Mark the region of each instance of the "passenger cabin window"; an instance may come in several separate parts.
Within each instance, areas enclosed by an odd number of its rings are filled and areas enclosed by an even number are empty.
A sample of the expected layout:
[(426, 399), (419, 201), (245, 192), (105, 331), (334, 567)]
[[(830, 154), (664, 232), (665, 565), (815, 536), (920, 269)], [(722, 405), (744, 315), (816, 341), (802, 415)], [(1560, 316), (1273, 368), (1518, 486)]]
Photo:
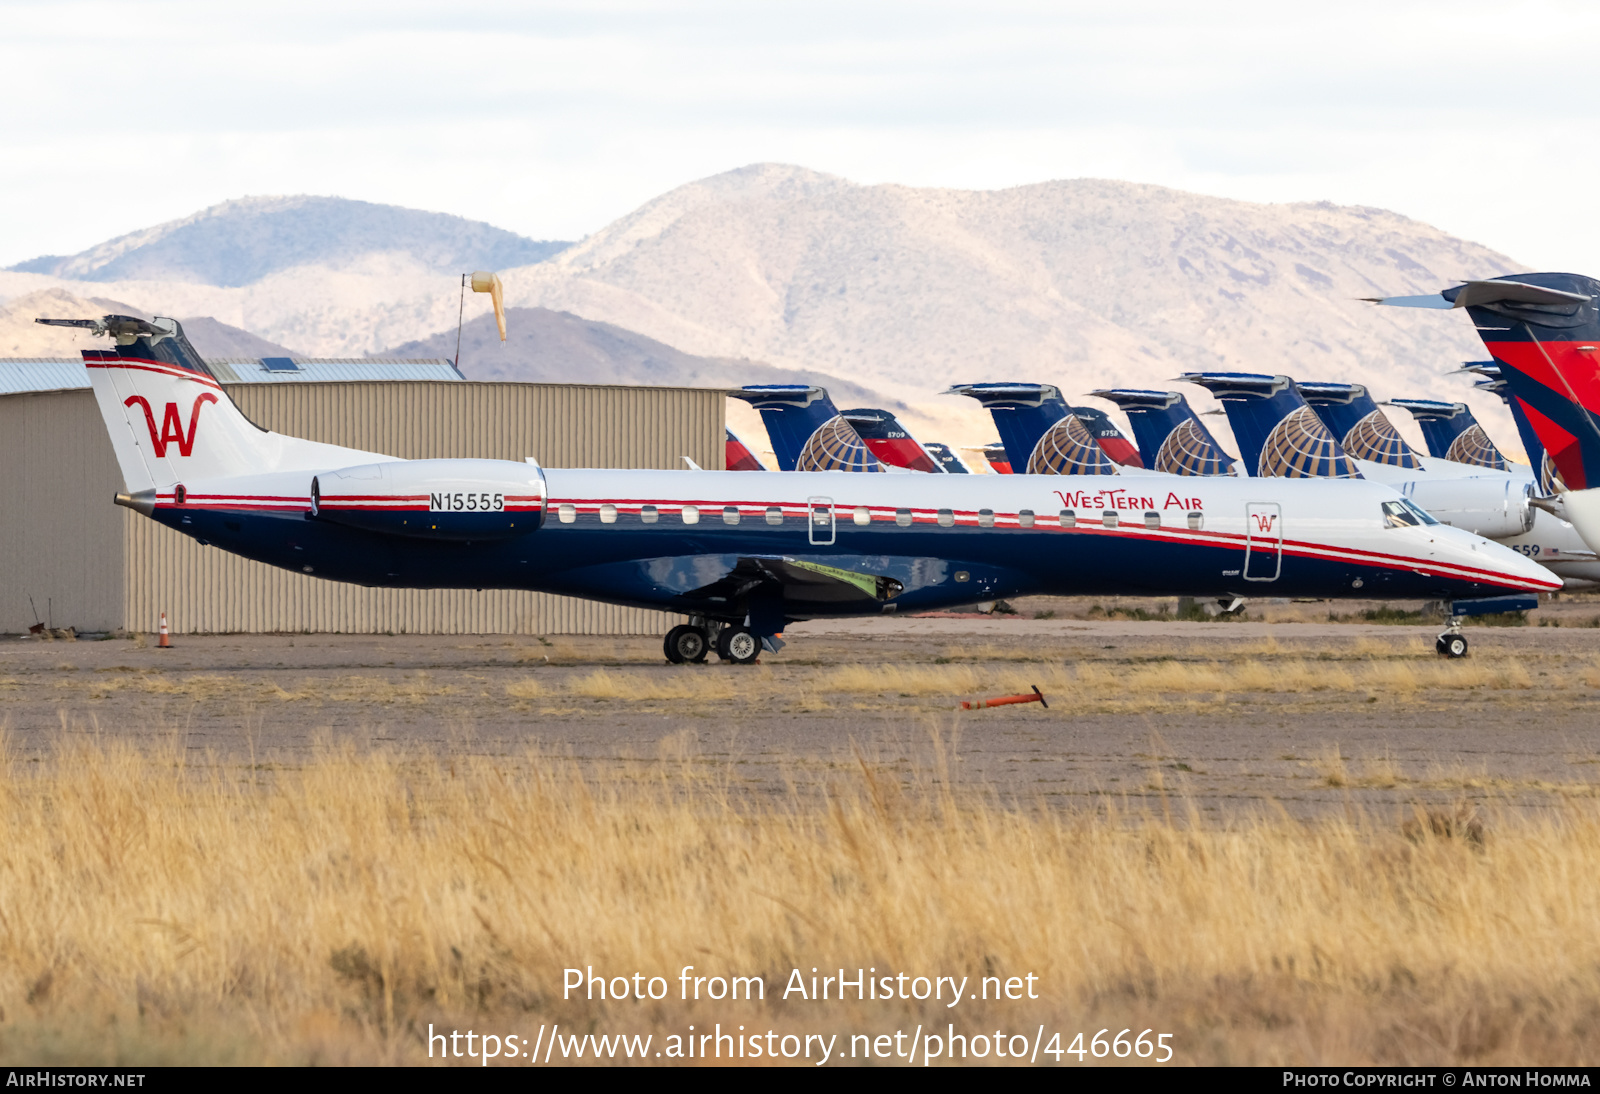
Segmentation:
[(562, 503), (558, 509), (558, 518), (561, 523), (574, 523), (576, 519), (576, 509), (574, 505), (569, 503)]
[(1202, 530), (1204, 521), (1204, 514), (1200, 511), (1192, 511), (1187, 514), (1187, 525), (1190, 530)]
[(1106, 528), (1117, 528), (1120, 520), (1117, 512), (1113, 510), (1104, 510), (1102, 513), (1102, 525)]
[(643, 523), (650, 524), (656, 523), (659, 518), (659, 511), (657, 507), (652, 505), (643, 505), (640, 511), (640, 518)]
[(993, 527), (995, 522), (995, 516), (993, 510), (987, 509), (981, 509), (978, 513), (978, 523), (980, 527)]
[(954, 523), (954, 518), (953, 511), (949, 509), (939, 509), (937, 515), (937, 523), (942, 527), (951, 527)]
[(1144, 523), (1146, 528), (1152, 530), (1158, 530), (1161, 526), (1161, 516), (1159, 512), (1151, 511), (1147, 511), (1144, 515)]
[(740, 510), (735, 506), (724, 506), (722, 514), (723, 522), (727, 525), (737, 525), (740, 521)]
[(765, 520), (768, 525), (782, 525), (784, 518), (781, 507), (773, 506), (767, 508), (765, 512)]
[(855, 524), (863, 526), (871, 524), (871, 514), (868, 507), (858, 506), (853, 510), (853, 519)]
[(1028, 528), (1033, 527), (1035, 523), (1035, 513), (1031, 510), (1025, 509), (1018, 512), (1017, 518), (1019, 527)]
[(686, 505), (681, 508), (681, 517), (684, 524), (697, 524), (700, 518), (700, 514), (697, 506)]
[(1065, 509), (1060, 511), (1058, 518), (1059, 526), (1063, 528), (1071, 528), (1075, 527), (1076, 519), (1075, 510)]
[(895, 521), (897, 526), (904, 527), (910, 526), (913, 522), (913, 517), (911, 511), (906, 508), (901, 508), (896, 510)]
[(599, 509), (599, 516), (602, 523), (609, 524), (614, 524), (617, 519), (617, 507), (613, 504), (607, 503), (601, 505)]
[(1382, 509), (1387, 527), (1402, 527), (1436, 525), (1440, 523), (1427, 512), (1408, 500), (1402, 500), (1382, 502)]

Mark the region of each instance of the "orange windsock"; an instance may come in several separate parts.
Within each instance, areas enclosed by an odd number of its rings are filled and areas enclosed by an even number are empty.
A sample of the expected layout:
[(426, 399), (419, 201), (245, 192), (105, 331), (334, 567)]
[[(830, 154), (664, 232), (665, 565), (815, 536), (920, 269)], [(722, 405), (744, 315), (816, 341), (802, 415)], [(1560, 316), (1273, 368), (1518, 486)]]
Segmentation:
[(968, 710), (1007, 705), (1037, 702), (1048, 710), (1048, 705), (1037, 686), (1033, 686), (1031, 692), (988, 699), (980, 699), (961, 702), (961, 709)]
[(476, 293), (490, 293), (501, 342), (506, 341), (507, 334), (503, 298), (503, 285), (496, 272), (478, 271), (471, 274), (471, 288)]

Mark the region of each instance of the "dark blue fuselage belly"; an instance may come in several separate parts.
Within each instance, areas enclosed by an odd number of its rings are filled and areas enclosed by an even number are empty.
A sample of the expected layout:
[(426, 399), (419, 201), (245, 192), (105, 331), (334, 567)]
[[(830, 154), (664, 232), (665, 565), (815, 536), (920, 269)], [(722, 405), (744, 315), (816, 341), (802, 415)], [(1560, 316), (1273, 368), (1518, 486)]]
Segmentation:
[[(914, 526), (858, 532), (841, 522), (833, 545), (811, 545), (804, 523), (683, 526), (679, 523), (607, 525), (588, 515), (569, 525), (549, 520), (531, 534), (484, 542), (442, 541), (371, 533), (295, 514), (158, 508), (154, 519), (207, 544), (280, 568), (369, 587), (530, 590), (574, 596), (621, 605), (734, 618), (742, 614), (733, 603), (693, 595), (732, 572), (740, 557), (796, 559), (896, 579), (905, 590), (887, 604), (865, 598), (785, 603), (790, 618), (925, 611), (978, 601), (1026, 595), (1153, 595), (1404, 598), (1464, 598), (1502, 594), (1501, 585), (1420, 573), (1398, 561), (1391, 567), (1283, 553), (1275, 581), (1244, 580), (1244, 547), (1215, 546), (1050, 529)], [(1250, 573), (1273, 573), (1270, 555), (1252, 559)]]

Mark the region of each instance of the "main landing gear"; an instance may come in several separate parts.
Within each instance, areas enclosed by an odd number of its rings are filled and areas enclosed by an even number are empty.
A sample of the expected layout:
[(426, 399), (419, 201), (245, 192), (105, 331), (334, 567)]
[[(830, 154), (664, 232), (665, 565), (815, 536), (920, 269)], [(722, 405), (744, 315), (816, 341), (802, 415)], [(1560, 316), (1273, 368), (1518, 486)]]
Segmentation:
[(673, 664), (696, 663), (704, 662), (711, 648), (710, 641), (705, 631), (701, 627), (690, 625), (678, 625), (669, 630), (664, 639), (664, 653), (667, 660)]
[(763, 647), (760, 640), (750, 629), (743, 626), (726, 626), (718, 634), (716, 646), (718, 654), (724, 661), (745, 665), (755, 663)]
[(1468, 643), (1465, 637), (1461, 634), (1462, 616), (1452, 614), (1447, 621), (1447, 629), (1436, 638), (1436, 650), (1442, 656), (1454, 659), (1466, 656), (1468, 649)]
[(755, 663), (763, 648), (762, 640), (747, 627), (707, 620), (693, 619), (690, 623), (673, 627), (664, 638), (663, 651), (667, 660), (673, 664), (703, 663), (710, 652), (714, 648), (721, 660), (735, 664), (746, 665)]

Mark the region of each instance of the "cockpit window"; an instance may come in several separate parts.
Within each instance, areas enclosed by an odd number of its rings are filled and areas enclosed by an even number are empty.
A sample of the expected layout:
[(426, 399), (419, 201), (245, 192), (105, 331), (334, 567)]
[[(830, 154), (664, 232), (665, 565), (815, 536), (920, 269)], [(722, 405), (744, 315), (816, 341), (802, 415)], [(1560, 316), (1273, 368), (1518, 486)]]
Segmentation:
[(1382, 508), (1387, 527), (1403, 527), (1437, 525), (1439, 522), (1424, 510), (1408, 500), (1383, 501)]

